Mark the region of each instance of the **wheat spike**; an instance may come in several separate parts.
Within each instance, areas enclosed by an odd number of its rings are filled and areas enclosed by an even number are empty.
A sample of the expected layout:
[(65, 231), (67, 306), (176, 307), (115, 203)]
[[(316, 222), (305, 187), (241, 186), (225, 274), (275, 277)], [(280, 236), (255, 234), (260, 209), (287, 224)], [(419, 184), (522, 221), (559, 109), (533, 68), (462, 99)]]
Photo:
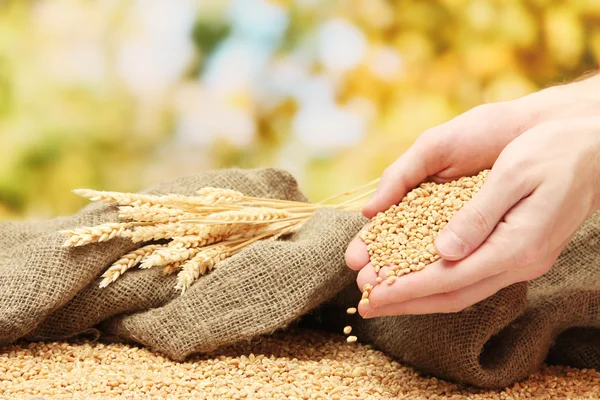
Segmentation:
[(201, 276), (205, 274), (214, 268), (215, 264), (229, 256), (229, 253), (226, 246), (219, 246), (209, 250), (200, 252), (197, 254), (190, 260), (184, 263), (177, 277), (178, 281), (176, 287), (177, 290), (181, 290), (182, 294)]
[(291, 218), (295, 215), (283, 209), (279, 209), (264, 207), (246, 207), (239, 210), (226, 211), (210, 214), (204, 219), (197, 220), (200, 223), (212, 223), (225, 224), (248, 223), (253, 223), (268, 222), (282, 219)]
[(179, 236), (206, 235), (206, 227), (200, 225), (190, 224), (166, 223), (168, 224), (159, 224), (148, 226), (139, 226), (132, 230), (127, 232), (127, 236), (134, 242), (140, 242), (171, 238)]
[(182, 265), (185, 262), (176, 262), (164, 266), (162, 267), (162, 271), (164, 275), (170, 275), (180, 270)]
[[(102, 276), (101, 287), (105, 287), (120, 277), (123, 273), (140, 263), (140, 269), (160, 266), (165, 274), (171, 274), (178, 271), (177, 288), (184, 292), (203, 274), (209, 271), (219, 262), (257, 241), (270, 238), (277, 239), (283, 235), (297, 231), (317, 208), (332, 207), (342, 209), (355, 209), (354, 203), (371, 193), (365, 193), (335, 206), (305, 203), (280, 199), (249, 197), (238, 191), (211, 187), (206, 187), (197, 191), (197, 196), (187, 196), (176, 194), (157, 195), (98, 191), (85, 189), (75, 190), (76, 194), (94, 201), (104, 201), (118, 206), (120, 222), (63, 231), (68, 237), (63, 246), (81, 246), (89, 243), (106, 241), (116, 237), (125, 237), (136, 243), (167, 239), (171, 241), (166, 245), (148, 245), (126, 255), (112, 265)], [(374, 185), (375, 181), (359, 189), (365, 190)], [(355, 192), (346, 192), (343, 196), (349, 195)]]
[(127, 206), (175, 205), (180, 206), (208, 206), (226, 203), (232, 203), (238, 199), (239, 195), (243, 198), (242, 194), (236, 195), (234, 191), (223, 190), (219, 192), (211, 191), (207, 191), (205, 196), (186, 196), (177, 194), (161, 195), (153, 195), (90, 190), (91, 189), (78, 189), (73, 192), (82, 197), (87, 198), (93, 201), (102, 201)]
[(186, 261), (194, 256), (203, 249), (199, 248), (187, 248), (168, 246), (167, 247), (156, 251), (145, 259), (140, 266), (141, 269), (145, 269), (157, 266), (163, 266), (174, 263)]
[(96, 202), (100, 201), (112, 203), (116, 203), (122, 205), (129, 205), (133, 206), (150, 205), (160, 204), (159, 196), (139, 194), (103, 191), (99, 191), (87, 189), (78, 189), (73, 192), (80, 196)]
[(64, 230), (60, 233), (66, 234), (68, 238), (63, 245), (63, 247), (72, 247), (85, 245), (91, 243), (107, 241), (115, 237), (124, 235), (127, 230), (131, 225), (127, 223), (109, 223), (93, 227), (87, 227), (77, 228), (73, 230)]
[(132, 268), (139, 263), (145, 258), (157, 250), (167, 246), (165, 245), (147, 245), (127, 254), (117, 261), (107, 270), (106, 270), (102, 276), (104, 278), (100, 283), (100, 288), (106, 287), (120, 277), (123, 273)]
[(197, 193), (203, 200), (204, 204), (211, 205), (224, 204), (222, 203), (228, 204), (240, 202), (244, 199), (244, 194), (238, 191), (227, 189), (210, 187), (206, 187), (197, 191)]
[(187, 218), (193, 217), (194, 214), (190, 214), (181, 209), (164, 206), (159, 204), (151, 205), (144, 204), (140, 206), (119, 206), (119, 218), (129, 220), (140, 222), (167, 223), (175, 222), (179, 221), (182, 217)]

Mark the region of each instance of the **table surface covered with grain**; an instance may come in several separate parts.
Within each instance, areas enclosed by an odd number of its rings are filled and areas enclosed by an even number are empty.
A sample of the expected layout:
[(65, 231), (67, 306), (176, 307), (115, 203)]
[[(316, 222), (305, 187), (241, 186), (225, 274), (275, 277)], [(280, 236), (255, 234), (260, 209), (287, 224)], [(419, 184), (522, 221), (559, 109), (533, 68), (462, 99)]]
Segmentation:
[(382, 353), (366, 345), (346, 343), (344, 336), (308, 330), (291, 331), (222, 349), (217, 353), (195, 357), (183, 363), (177, 363), (146, 349), (122, 344), (53, 342), (49, 343), (21, 343), (0, 347), (0, 399), (102, 399), (123, 398), (168, 399), (190, 398), (207, 399), (479, 399), (574, 399), (600, 398), (600, 374), (594, 370), (581, 370), (564, 367), (547, 367), (522, 382), (502, 390), (490, 391), (463, 387), (423, 375), (394, 361)]

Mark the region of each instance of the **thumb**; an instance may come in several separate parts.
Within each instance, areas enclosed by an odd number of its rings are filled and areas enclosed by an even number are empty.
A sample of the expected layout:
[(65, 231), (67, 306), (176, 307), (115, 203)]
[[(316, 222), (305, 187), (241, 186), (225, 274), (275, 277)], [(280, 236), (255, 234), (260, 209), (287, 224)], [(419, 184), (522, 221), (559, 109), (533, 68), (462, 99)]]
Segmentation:
[(441, 140), (432, 133), (423, 133), (405, 153), (386, 169), (382, 175), (379, 185), (376, 192), (363, 208), (363, 213), (367, 218), (371, 218), (379, 212), (384, 211), (394, 204), (398, 204), (407, 193), (409, 191), (425, 180), (428, 176), (436, 173), (444, 168), (443, 147), (440, 142)]
[(499, 177), (491, 171), (480, 191), (455, 214), (435, 240), (435, 246), (439, 255), (446, 260), (453, 261), (463, 259), (474, 251), (484, 242), (507, 212), (524, 197), (523, 190), (515, 183)]

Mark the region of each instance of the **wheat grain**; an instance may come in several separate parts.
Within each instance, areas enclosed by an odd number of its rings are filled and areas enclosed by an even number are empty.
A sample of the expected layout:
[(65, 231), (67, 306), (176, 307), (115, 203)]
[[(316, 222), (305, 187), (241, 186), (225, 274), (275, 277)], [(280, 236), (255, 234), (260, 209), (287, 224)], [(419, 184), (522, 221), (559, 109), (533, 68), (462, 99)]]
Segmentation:
[(127, 223), (109, 223), (93, 227), (84, 227), (71, 230), (63, 230), (62, 233), (68, 236), (68, 239), (64, 242), (63, 247), (69, 247), (82, 246), (91, 243), (107, 241), (116, 237), (124, 234), (131, 225)]
[(170, 263), (172, 264), (164, 265), (162, 268), (164, 276), (165, 275), (170, 275), (180, 270), (184, 262), (179, 261), (181, 262)]
[(489, 171), (485, 170), (473, 177), (464, 177), (458, 180), (442, 184), (427, 182), (410, 191), (399, 204), (391, 207), (373, 218), (367, 230), (361, 233), (360, 237), (366, 244), (369, 252), (371, 263), (378, 273), (380, 268), (387, 266), (391, 268), (386, 278), (389, 284), (393, 284), (395, 280), (392, 275), (401, 276), (411, 272), (424, 269), (427, 265), (440, 259), (433, 244), (437, 235), (455, 214), (481, 187)]
[(147, 245), (127, 254), (117, 261), (107, 270), (103, 273), (102, 278), (104, 278), (99, 285), (102, 288), (106, 287), (120, 277), (125, 272), (141, 262), (145, 258), (157, 250), (166, 247), (166, 245)]
[(426, 399), (501, 400), (568, 399), (579, 400), (600, 398), (600, 374), (597, 370), (552, 366), (544, 366), (537, 372), (520, 382), (502, 389), (484, 390), (456, 384), (426, 375), (396, 361), (389, 356), (371, 346), (360, 344), (348, 345), (341, 336), (314, 330), (287, 330), (282, 332), (220, 348), (207, 354), (192, 356), (187, 362), (176, 362), (146, 348), (118, 343), (21, 342), (3, 346), (0, 355), (0, 393), (2, 398), (19, 400), (116, 399), (325, 399), (335, 400), (352, 399), (377, 400), (401, 399), (420, 400)]

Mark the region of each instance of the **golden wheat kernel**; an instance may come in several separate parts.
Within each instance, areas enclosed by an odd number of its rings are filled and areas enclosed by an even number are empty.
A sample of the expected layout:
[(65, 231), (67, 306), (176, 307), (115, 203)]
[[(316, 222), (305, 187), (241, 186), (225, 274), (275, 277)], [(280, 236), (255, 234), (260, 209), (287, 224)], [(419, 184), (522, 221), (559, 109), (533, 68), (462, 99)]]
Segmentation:
[(355, 343), (357, 341), (357, 337), (355, 336), (347, 336), (349, 337), (345, 340), (349, 343)]
[(360, 300), (359, 305), (361, 305), (365, 306), (369, 305), (369, 301), (368, 298), (364, 298)]
[(351, 314), (351, 315), (356, 313), (357, 311), (358, 310), (354, 307), (351, 307), (346, 310), (347, 314)]
[(395, 274), (394, 270), (390, 270), (386, 272), (385, 276), (388, 277), (395, 275)]
[(391, 285), (392, 284), (396, 281), (397, 277), (395, 276), (391, 276), (386, 279), (386, 282)]
[(426, 251), (432, 255), (436, 255), (437, 253), (437, 252), (434, 245), (430, 244), (426, 246)]
[(377, 283), (379, 283), (383, 282), (383, 278), (381, 277), (377, 277), (376, 280)]
[(344, 334), (349, 335), (351, 332), (352, 331), (352, 327), (350, 326), (345, 326), (343, 330)]

